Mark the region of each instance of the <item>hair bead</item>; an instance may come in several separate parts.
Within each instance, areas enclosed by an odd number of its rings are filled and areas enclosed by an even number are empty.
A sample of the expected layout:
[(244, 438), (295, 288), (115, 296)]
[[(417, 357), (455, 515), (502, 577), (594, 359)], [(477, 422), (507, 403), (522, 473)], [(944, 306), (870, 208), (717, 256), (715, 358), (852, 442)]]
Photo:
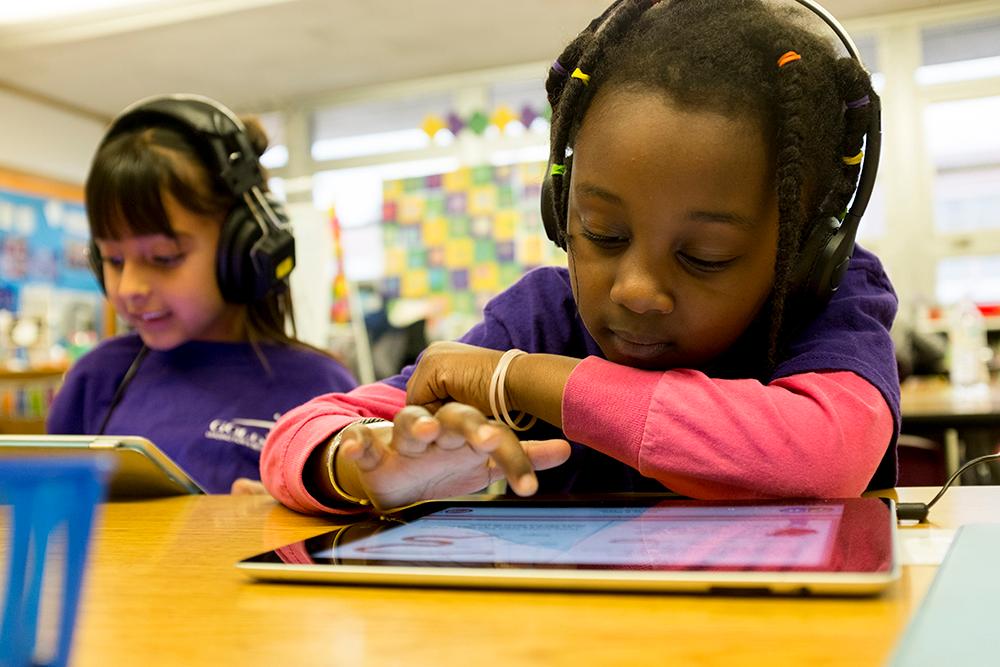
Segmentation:
[(778, 67), (780, 68), (792, 62), (796, 61), (801, 60), (801, 55), (793, 51), (788, 51), (779, 58), (777, 62)]
[(842, 160), (845, 165), (856, 165), (861, 163), (863, 156), (863, 151), (859, 151), (856, 155), (852, 156), (846, 156), (842, 157)]
[(590, 81), (590, 75), (583, 72), (580, 68), (576, 68), (572, 74), (572, 78), (576, 78), (581, 80), (585, 85), (588, 85)]
[(558, 60), (554, 60), (551, 66), (552, 70), (561, 76), (566, 76), (568, 72)]
[(870, 98), (868, 94), (856, 100), (850, 101), (845, 104), (848, 109), (857, 109), (866, 106), (870, 103)]

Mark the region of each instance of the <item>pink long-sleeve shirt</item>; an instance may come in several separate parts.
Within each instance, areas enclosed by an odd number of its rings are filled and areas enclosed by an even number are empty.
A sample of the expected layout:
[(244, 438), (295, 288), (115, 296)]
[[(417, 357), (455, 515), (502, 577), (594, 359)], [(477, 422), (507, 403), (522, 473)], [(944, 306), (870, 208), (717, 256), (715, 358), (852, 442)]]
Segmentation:
[[(766, 385), (751, 379), (714, 379), (694, 370), (642, 371), (589, 356), (576, 367), (565, 386), (562, 407), (563, 430), (568, 438), (609, 455), (683, 495), (701, 498), (813, 497), (857, 496), (864, 490), (884, 454), (893, 433), (893, 416), (881, 392), (863, 378), (847, 371), (805, 373), (777, 379)], [(283, 415), (270, 435), (261, 458), (262, 479), (271, 494), (286, 505), (301, 512), (344, 512), (343, 508), (327, 506), (308, 492), (303, 480), (304, 466), (313, 450), (350, 422), (362, 417), (392, 418), (405, 404), (405, 392), (384, 383), (372, 383), (345, 394), (326, 394)]]

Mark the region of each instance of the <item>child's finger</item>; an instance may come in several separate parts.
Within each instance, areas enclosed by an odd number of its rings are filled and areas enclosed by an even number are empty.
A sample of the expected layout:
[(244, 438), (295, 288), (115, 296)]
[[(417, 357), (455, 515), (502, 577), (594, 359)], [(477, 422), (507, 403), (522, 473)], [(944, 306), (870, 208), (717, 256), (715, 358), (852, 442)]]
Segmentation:
[(488, 440), (498, 437), (501, 432), (498, 426), (489, 424), (484, 414), (472, 406), (459, 403), (449, 403), (441, 408), (435, 415), (441, 426), (441, 431), (436, 441), (436, 445), (441, 449), (452, 450), (464, 447), (467, 443), (477, 446), (481, 446)]
[(418, 456), (426, 451), (427, 447), (440, 435), (440, 423), (427, 410), (420, 406), (407, 406), (398, 412), (394, 419), (394, 427), (391, 445), (399, 454), (406, 456)]
[(522, 441), (522, 445), (535, 470), (544, 470), (553, 468), (566, 462), (571, 454), (571, 448), (567, 440), (557, 439), (536, 441)]
[(366, 472), (377, 468), (386, 454), (387, 448), (380, 438), (375, 435), (371, 429), (364, 425), (351, 426), (342, 437), (337, 456), (355, 463), (359, 469)]
[(538, 487), (538, 483), (531, 460), (523, 445), (511, 429), (499, 425), (491, 425), (499, 431), (497, 437), (487, 439), (478, 444), (470, 441), (470, 445), (474, 450), (488, 454), (491, 458), (502, 471), (512, 489), (520, 496), (528, 496), (534, 494)]

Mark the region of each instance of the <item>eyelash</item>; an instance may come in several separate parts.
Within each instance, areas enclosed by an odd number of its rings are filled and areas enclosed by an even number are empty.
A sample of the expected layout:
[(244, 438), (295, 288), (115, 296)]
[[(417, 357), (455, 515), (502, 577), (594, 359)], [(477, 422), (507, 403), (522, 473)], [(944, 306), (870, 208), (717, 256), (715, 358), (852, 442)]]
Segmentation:
[[(692, 256), (681, 253), (679, 257), (693, 270), (702, 273), (714, 273), (722, 271), (732, 263), (735, 259), (716, 261), (703, 260)], [(629, 239), (625, 237), (608, 236), (596, 234), (584, 229), (580, 233), (584, 238), (601, 248), (610, 250), (618, 248), (627, 243)]]
[(173, 255), (167, 255), (165, 256), (161, 255), (152, 257), (154, 263), (160, 266), (165, 266), (169, 267), (174, 266), (180, 262), (184, 256), (183, 252)]
[[(170, 268), (175, 266), (181, 262), (184, 257), (184, 253), (179, 253), (175, 255), (156, 255), (151, 258), (151, 263), (162, 268)], [(124, 263), (123, 259), (111, 256), (111, 257), (102, 257), (103, 263), (113, 268), (121, 269)]]
[(624, 237), (607, 236), (595, 234), (584, 229), (585, 230), (581, 230), (581, 236), (599, 247), (609, 249), (618, 247), (628, 242), (628, 238)]
[(733, 259), (718, 261), (708, 261), (699, 259), (682, 253), (681, 256), (682, 260), (691, 266), (694, 270), (706, 273), (712, 273), (722, 271), (735, 260)]

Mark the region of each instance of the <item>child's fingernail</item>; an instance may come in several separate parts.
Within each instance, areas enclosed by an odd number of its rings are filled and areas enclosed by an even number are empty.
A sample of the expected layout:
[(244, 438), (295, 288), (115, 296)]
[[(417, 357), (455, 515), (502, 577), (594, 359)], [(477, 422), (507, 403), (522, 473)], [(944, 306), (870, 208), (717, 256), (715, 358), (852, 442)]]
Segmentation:
[(476, 435), (480, 443), (484, 442), (495, 436), (498, 432), (497, 428), (488, 424), (483, 424), (476, 430)]
[(537, 491), (537, 478), (531, 474), (526, 474), (518, 478), (517, 490), (519, 494), (523, 496), (532, 495)]

